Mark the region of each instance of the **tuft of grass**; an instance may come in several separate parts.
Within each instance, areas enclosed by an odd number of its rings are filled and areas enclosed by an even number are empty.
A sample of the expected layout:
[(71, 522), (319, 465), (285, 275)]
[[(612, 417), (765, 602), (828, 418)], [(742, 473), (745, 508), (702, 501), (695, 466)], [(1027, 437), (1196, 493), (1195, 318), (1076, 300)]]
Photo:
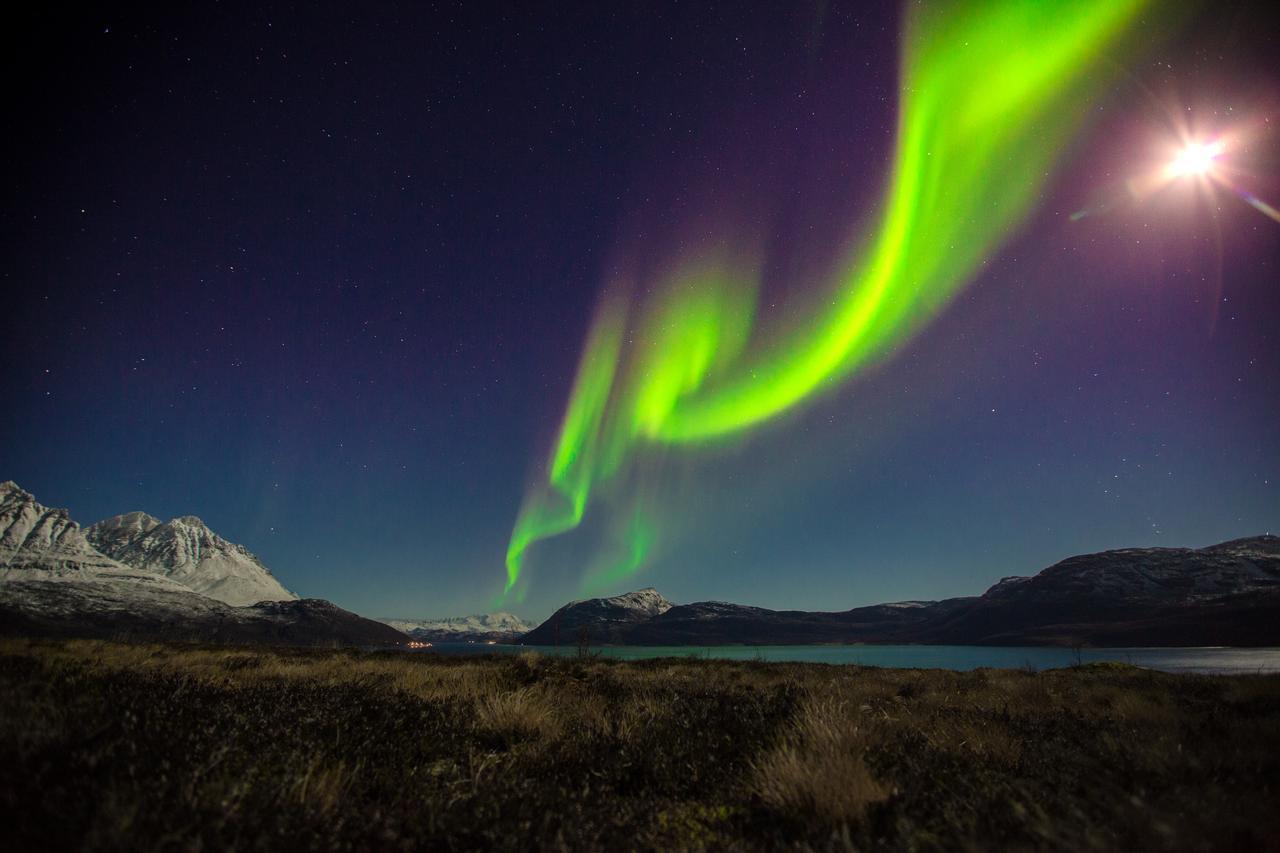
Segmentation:
[(554, 738), (560, 731), (558, 715), (554, 706), (541, 691), (527, 687), (482, 696), (475, 704), (475, 724), (482, 730), (491, 733), (504, 742), (510, 744), (526, 740)]
[(874, 777), (866, 762), (866, 753), (874, 742), (870, 719), (857, 709), (851, 709), (844, 703), (828, 699), (806, 702), (790, 731), (754, 765), (753, 789), (761, 800), (776, 811), (815, 819), (821, 824), (845, 825), (859, 821), (870, 804), (882, 801), (888, 796), (888, 789)]
[(354, 771), (341, 762), (329, 764), (319, 756), (311, 760), (301, 774), (290, 787), (295, 802), (319, 818), (324, 818), (333, 814), (339, 807), (347, 790), (355, 781), (358, 771)]

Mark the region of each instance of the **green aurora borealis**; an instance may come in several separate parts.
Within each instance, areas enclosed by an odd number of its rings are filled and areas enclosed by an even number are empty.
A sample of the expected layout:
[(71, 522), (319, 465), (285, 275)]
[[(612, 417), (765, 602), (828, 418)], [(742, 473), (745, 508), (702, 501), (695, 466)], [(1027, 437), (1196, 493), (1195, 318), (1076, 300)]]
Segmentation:
[(803, 285), (819, 298), (803, 312), (790, 305), (785, 330), (765, 337), (757, 330), (758, 257), (719, 248), (689, 257), (661, 282), (610, 282), (595, 315), (559, 431), (542, 477), (530, 487), (518, 514), (506, 554), (506, 594), (520, 596), (528, 577), (523, 569), (531, 545), (579, 526), (600, 488), (614, 485), (625, 522), (617, 530), (621, 546), (590, 573), (596, 581), (618, 579), (638, 569), (662, 534), (653, 514), (630, 485), (628, 474), (642, 459), (671, 447), (705, 445), (749, 430), (805, 403), (901, 347), (950, 301), (1029, 214), (1061, 153), (1118, 67), (1112, 58), (1128, 51), (1146, 4), (1143, 0), (1094, 0), (1059, 3), (1007, 0), (913, 6), (905, 25), (899, 82), (899, 114), (891, 172), (865, 233), (852, 233), (846, 245), (833, 247), (828, 276)]

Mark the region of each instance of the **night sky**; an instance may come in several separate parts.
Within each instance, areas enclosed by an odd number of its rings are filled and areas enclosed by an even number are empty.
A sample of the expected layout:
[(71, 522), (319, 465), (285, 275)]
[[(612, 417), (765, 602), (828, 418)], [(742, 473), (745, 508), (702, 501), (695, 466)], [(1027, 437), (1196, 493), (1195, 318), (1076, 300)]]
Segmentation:
[[(165, 518), (190, 513), (259, 555), (289, 589), (371, 615), (429, 617), (493, 610), (503, 587), (505, 553), (525, 491), (546, 466), (606, 275), (621, 251), (673, 258), (711, 232), (746, 225), (764, 259), (761, 312), (785, 319), (818, 266), (865, 220), (887, 177), (897, 119), (901, 16), (897, 5), (653, 3), (541, 9), (535, 4), (208, 5), (163, 11), (23, 12), (7, 26), (11, 89), (0, 267), (4, 291), (0, 473), (84, 524), (137, 508)], [(1159, 161), (1172, 136), (1170, 114), (1206, 133), (1241, 133), (1230, 156), (1248, 190), (1275, 205), (1280, 197), (1278, 32), (1264, 2), (1207, 5), (1150, 53), (1108, 57), (1122, 70), (1069, 145), (1029, 214), (941, 314), (899, 349), (785, 416), (729, 441), (671, 455), (662, 465), (661, 502), (681, 522), (641, 568), (609, 589), (584, 590), (582, 535), (537, 544), (525, 599), (500, 605), (535, 620), (570, 598), (653, 585), (674, 601), (717, 599), (777, 608), (841, 609), (880, 601), (976, 594), (1007, 574), (1028, 574), (1071, 554), (1124, 546), (1196, 546), (1280, 529), (1280, 225), (1221, 188), (1213, 198), (1192, 179), (1078, 222), (1069, 217)]]

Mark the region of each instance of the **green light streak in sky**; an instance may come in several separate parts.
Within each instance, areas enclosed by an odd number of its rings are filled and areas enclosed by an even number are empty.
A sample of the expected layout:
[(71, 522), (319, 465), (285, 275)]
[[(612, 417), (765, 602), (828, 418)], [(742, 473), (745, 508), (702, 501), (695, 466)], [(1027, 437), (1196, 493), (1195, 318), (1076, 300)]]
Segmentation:
[(519, 577), (523, 553), (532, 542), (562, 533), (577, 526), (583, 517), (599, 450), (600, 430), (616, 372), (624, 328), (625, 314), (616, 304), (606, 302), (598, 313), (587, 341), (549, 469), (549, 485), (527, 495), (521, 508), (506, 555), (507, 577), (504, 594), (509, 593)]
[(633, 512), (624, 532), (621, 552), (607, 555), (601, 565), (594, 567), (588, 574), (584, 586), (593, 589), (608, 592), (611, 585), (625, 578), (636, 571), (648, 556), (655, 544), (656, 530), (647, 516), (641, 510)]
[[(813, 290), (828, 294), (822, 308), (789, 335), (751, 347), (757, 276), (721, 259), (698, 259), (661, 284), (638, 310), (612, 295), (592, 326), (544, 484), (534, 487), (520, 510), (507, 554), (507, 593), (519, 582), (525, 552), (535, 542), (579, 526), (594, 488), (611, 479), (644, 447), (705, 442), (746, 430), (792, 409), (903, 344), (949, 301), (1028, 214), (1054, 163), (1108, 76), (1106, 57), (1134, 25), (1147, 0), (978, 0), (911, 6), (901, 63), (899, 119), (893, 165), (876, 224)], [(637, 569), (658, 532), (644, 520), (643, 546), (623, 561), (624, 573)]]

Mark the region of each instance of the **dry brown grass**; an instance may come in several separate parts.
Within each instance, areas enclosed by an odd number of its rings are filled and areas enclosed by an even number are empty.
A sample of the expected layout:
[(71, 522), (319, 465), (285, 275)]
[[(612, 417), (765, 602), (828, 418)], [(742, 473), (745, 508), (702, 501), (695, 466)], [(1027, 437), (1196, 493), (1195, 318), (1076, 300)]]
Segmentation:
[(988, 670), (966, 673), (703, 660), (619, 661), (522, 655), (491, 658), (277, 649), (273, 650), (0, 639), (0, 813), (0, 824), (29, 830), (26, 847), (108, 848), (245, 846), (252, 837), (290, 838), (315, 849), (367, 847), (371, 840), (454, 849), (505, 846), (529, 837), (533, 846), (577, 849), (826, 848), (832, 845), (902, 849), (1005, 846), (1058, 849), (1147, 847), (1249, 848), (1280, 836), (1273, 806), (1280, 751), (1280, 678), (1255, 676), (1224, 678), (1169, 676), (1122, 667), (1042, 672)]
[(475, 722), (479, 728), (489, 732), (508, 742), (556, 737), (561, 732), (561, 720), (553, 701), (542, 690), (526, 687), (508, 691), (492, 693), (479, 699), (475, 704)]
[(320, 817), (328, 816), (338, 809), (341, 804), (345, 792), (355, 780), (358, 774), (358, 768), (354, 770), (347, 767), (343, 762), (329, 763), (319, 757), (315, 757), (307, 765), (305, 770), (297, 779), (291, 790), (292, 799), (298, 804)]
[(792, 729), (754, 765), (752, 788), (766, 804), (781, 812), (809, 815), (826, 824), (847, 824), (859, 820), (869, 805), (887, 798), (890, 789), (874, 777), (866, 763), (866, 753), (876, 742), (873, 723), (869, 714), (844, 702), (830, 699), (817, 700), (809, 699), (802, 708)]

